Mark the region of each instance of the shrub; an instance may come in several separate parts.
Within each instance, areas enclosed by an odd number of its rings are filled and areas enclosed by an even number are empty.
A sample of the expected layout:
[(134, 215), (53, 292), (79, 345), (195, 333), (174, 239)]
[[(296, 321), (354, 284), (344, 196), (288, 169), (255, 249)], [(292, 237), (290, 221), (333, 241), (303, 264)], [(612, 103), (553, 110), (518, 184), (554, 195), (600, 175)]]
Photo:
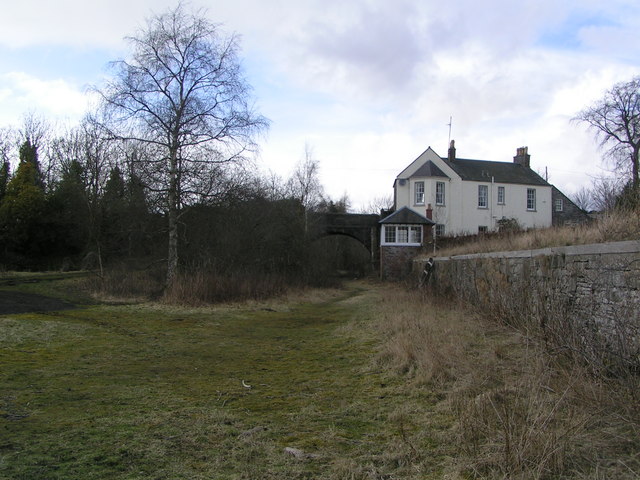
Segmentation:
[(171, 286), (165, 290), (162, 300), (167, 303), (195, 306), (230, 301), (257, 300), (283, 294), (292, 283), (288, 278), (280, 274), (272, 274), (244, 272), (219, 273), (211, 271), (195, 271), (193, 272), (179, 274)]
[(102, 275), (94, 274), (86, 279), (82, 287), (97, 297), (108, 300), (147, 300), (157, 298), (162, 294), (164, 274), (162, 269), (155, 268), (140, 270), (136, 270), (122, 266), (106, 270)]

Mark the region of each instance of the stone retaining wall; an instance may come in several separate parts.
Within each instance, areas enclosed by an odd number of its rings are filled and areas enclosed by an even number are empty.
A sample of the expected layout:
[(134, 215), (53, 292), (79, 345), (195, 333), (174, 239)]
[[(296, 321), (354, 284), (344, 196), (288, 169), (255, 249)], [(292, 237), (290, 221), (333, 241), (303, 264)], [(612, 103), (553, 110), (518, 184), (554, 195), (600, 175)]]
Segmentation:
[[(477, 306), (483, 310), (510, 319), (525, 326), (534, 322), (538, 326), (549, 329), (552, 321), (556, 330), (568, 329), (584, 338), (586, 330), (603, 337), (618, 354), (635, 357), (636, 365), (640, 364), (640, 240), (602, 244), (551, 248), (537, 250), (466, 255), (436, 258), (430, 286), (436, 292), (452, 294)], [(421, 271), (423, 262), (415, 262), (414, 271)], [(554, 331), (555, 335), (562, 335), (562, 331)]]

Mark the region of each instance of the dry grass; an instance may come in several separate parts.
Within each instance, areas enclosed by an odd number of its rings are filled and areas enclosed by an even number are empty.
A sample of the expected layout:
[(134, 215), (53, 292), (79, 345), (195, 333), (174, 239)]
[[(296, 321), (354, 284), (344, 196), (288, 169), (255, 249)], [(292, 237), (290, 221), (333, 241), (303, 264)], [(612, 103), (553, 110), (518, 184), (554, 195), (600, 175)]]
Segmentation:
[(94, 299), (107, 303), (138, 302), (159, 300), (166, 304), (197, 307), (228, 302), (237, 302), (256, 301), (282, 296), (290, 290), (296, 290), (293, 279), (277, 274), (255, 274), (247, 272), (234, 272), (225, 274), (200, 270), (180, 273), (170, 287), (165, 288), (164, 272), (161, 268), (142, 270), (136, 270), (124, 267), (106, 270), (102, 276), (93, 274), (83, 282), (82, 288), (91, 293)]
[[(499, 478), (522, 479), (568, 478), (584, 479), (609, 478), (632, 479), (640, 475), (640, 401), (636, 391), (620, 379), (594, 376), (578, 363), (563, 355), (550, 353), (537, 340), (514, 329), (485, 319), (465, 308), (439, 304), (429, 300), (417, 292), (406, 292), (394, 288), (385, 293), (381, 305), (378, 329), (385, 341), (378, 358), (379, 364), (411, 379), (417, 385), (427, 385), (441, 396), (440, 408), (454, 417), (454, 425), (445, 440), (457, 445), (458, 453), (449, 466), (449, 478)], [(408, 420), (418, 422), (419, 416)]]
[(287, 297), (291, 293), (298, 293), (304, 290), (323, 288), (329, 290), (341, 288), (342, 280), (326, 272), (307, 273), (303, 272), (266, 272), (242, 268), (220, 271), (209, 268), (183, 266), (170, 286), (166, 287), (166, 271), (157, 262), (149, 267), (141, 269), (124, 264), (106, 269), (100, 274), (93, 272), (79, 286), (97, 301), (109, 303), (125, 303), (151, 301), (160, 301), (164, 304), (197, 307), (230, 302), (248, 302)]
[[(470, 315), (457, 309), (443, 307), (419, 308), (424, 305), (421, 295), (402, 292), (393, 288), (393, 294), (385, 293), (383, 297), (379, 327), (383, 338), (387, 339), (380, 354), (379, 361), (396, 372), (411, 377), (419, 383), (432, 383), (441, 384), (458, 376), (469, 369), (472, 359), (465, 348), (474, 341), (481, 341), (485, 334), (478, 324), (470, 319)], [(434, 342), (439, 342), (435, 349)]]
[(188, 305), (193, 306), (212, 304), (231, 301), (241, 301), (262, 299), (284, 294), (291, 282), (284, 276), (275, 274), (260, 274), (236, 272), (228, 274), (221, 274), (213, 272), (196, 271), (179, 275), (170, 287), (164, 292), (163, 301), (170, 304)]
[(123, 267), (104, 271), (103, 275), (92, 274), (81, 282), (80, 288), (90, 293), (95, 300), (107, 303), (136, 302), (157, 298), (161, 294), (163, 287), (163, 274), (160, 269), (152, 270), (136, 270)]
[(437, 256), (449, 256), (496, 251), (513, 251), (537, 249), (557, 246), (580, 245), (595, 243), (640, 239), (640, 212), (632, 210), (618, 210), (603, 215), (589, 224), (571, 227), (555, 227), (544, 229), (534, 229), (527, 231), (481, 236), (473, 236), (468, 242), (458, 245), (443, 248), (437, 252)]

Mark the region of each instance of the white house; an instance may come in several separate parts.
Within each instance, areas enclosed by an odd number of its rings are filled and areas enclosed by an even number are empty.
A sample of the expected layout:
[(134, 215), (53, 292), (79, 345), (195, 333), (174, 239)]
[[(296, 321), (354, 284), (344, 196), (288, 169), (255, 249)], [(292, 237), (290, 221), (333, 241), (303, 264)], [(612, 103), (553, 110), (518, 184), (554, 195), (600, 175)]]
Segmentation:
[[(441, 157), (430, 147), (417, 158), (396, 177), (394, 184), (394, 210), (399, 211), (405, 207), (434, 222), (437, 235), (461, 235), (497, 230), (501, 219), (515, 219), (522, 228), (537, 228), (552, 226), (552, 186), (530, 168), (530, 158), (527, 147), (518, 148), (512, 162), (504, 162), (462, 159), (456, 158), (454, 142), (451, 141), (448, 157)], [(384, 223), (381, 234), (381, 246), (392, 238), (385, 234)]]

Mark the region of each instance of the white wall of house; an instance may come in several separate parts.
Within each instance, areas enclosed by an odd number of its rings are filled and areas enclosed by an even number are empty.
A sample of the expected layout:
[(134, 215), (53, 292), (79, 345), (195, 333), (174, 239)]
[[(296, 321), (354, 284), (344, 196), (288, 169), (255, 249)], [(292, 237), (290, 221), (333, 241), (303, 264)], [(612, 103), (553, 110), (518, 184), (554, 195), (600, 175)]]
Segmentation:
[[(498, 226), (497, 221), (503, 218), (515, 218), (523, 228), (542, 228), (551, 226), (551, 187), (537, 185), (502, 184), (489, 181), (485, 182), (460, 181), (462, 195), (460, 202), (453, 206), (450, 225), (451, 229), (450, 233), (458, 234), (467, 233), (477, 233), (480, 227), (486, 227), (489, 231), (496, 230)], [(487, 195), (486, 208), (479, 205), (479, 186), (485, 187)], [(533, 190), (534, 199), (533, 208), (529, 209), (527, 203), (528, 190)], [(498, 203), (498, 192), (503, 187), (504, 203)]]
[[(540, 228), (552, 226), (552, 214), (551, 186), (498, 183), (487, 177), (487, 182), (463, 181), (430, 147), (398, 175), (394, 185), (395, 189), (396, 210), (406, 206), (424, 216), (429, 204), (433, 208), (432, 218), (437, 224), (444, 225), (444, 233), (448, 235), (471, 234), (478, 233), (479, 229), (497, 230), (497, 221), (503, 218), (515, 218), (523, 228)], [(419, 168), (429, 160), (441, 169), (450, 178), (440, 177), (412, 177)], [(437, 202), (436, 194), (438, 181), (444, 185), (444, 203)], [(486, 207), (479, 206), (479, 188), (481, 184), (487, 193)], [(416, 190), (418, 182), (424, 185), (424, 202), (417, 202)], [(528, 189), (535, 190), (535, 205), (527, 204)], [(498, 192), (503, 188), (503, 195)]]

